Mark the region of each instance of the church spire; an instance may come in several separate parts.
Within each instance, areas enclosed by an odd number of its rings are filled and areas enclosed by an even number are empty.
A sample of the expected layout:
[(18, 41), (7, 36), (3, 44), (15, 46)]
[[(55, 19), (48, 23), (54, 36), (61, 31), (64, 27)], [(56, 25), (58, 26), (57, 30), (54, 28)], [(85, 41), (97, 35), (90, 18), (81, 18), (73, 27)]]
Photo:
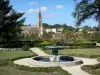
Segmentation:
[(43, 31), (42, 20), (41, 10), (40, 5), (40, 0), (39, 0), (39, 4), (38, 15), (38, 26), (39, 32), (39, 36), (42, 36), (43, 35)]

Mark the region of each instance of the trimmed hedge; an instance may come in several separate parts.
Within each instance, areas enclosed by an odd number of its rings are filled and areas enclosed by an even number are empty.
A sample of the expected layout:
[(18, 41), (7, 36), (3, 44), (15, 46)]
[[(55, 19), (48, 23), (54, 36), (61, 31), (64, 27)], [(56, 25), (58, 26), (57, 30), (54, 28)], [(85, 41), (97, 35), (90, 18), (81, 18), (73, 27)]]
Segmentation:
[[(30, 47), (43, 47), (41, 48), (45, 49), (45, 46), (52, 45), (53, 45), (53, 42), (47, 41), (13, 41), (6, 43), (7, 42), (1, 43), (0, 47), (3, 48), (21, 48), (26, 46), (26, 45)], [(70, 49), (74, 49), (85, 48), (97, 48), (96, 43), (92, 42), (84, 42), (70, 43), (63, 43), (63, 44), (59, 42), (55, 42), (57, 46), (58, 45), (62, 45), (60, 46), (64, 45), (62, 46), (68, 46), (66, 48)], [(24, 48), (24, 50), (25, 50), (25, 49)]]
[(77, 49), (88, 48), (100, 48), (100, 47), (89, 45), (85, 46), (65, 46), (65, 49)]
[(100, 62), (99, 64), (93, 65), (84, 65), (80, 68), (83, 70), (93, 75), (100, 75)]
[(3, 48), (21, 48), (21, 47), (26, 45), (32, 47), (36, 46), (42, 41), (15, 41), (5, 42), (1, 42), (0, 40), (0, 47)]
[[(64, 43), (63, 45), (68, 46), (92, 46), (90, 45), (94, 46), (97, 44), (94, 42), (85, 42), (87, 43), (83, 42), (78, 42), (76, 43)], [(62, 45), (63, 44), (61, 44), (58, 42), (55, 43), (58, 45)]]
[(20, 65), (15, 65), (15, 68), (18, 70), (24, 71), (37, 72), (48, 72), (46, 73), (55, 72), (59, 72), (60, 75), (72, 75), (70, 74), (66, 71), (64, 70), (60, 67), (31, 67)]

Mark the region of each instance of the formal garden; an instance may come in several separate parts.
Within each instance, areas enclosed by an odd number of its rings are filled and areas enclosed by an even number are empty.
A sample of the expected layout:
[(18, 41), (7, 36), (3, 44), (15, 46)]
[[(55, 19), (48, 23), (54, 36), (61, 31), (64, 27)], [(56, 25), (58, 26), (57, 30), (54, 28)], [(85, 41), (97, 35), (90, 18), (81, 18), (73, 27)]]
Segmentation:
[[(22, 26), (26, 26), (24, 24), (26, 18), (22, 16), (26, 13), (20, 12), (15, 11), (12, 5), (10, 5), (10, 0), (0, 0), (0, 75), (73, 75), (74, 73), (73, 69), (76, 70), (78, 66), (80, 71), (79, 73), (80, 75), (82, 71), (82, 75), (90, 75), (88, 74), (96, 75), (100, 75), (100, 4), (99, 0), (91, 0), (91, 2), (88, 0), (82, 0), (78, 2), (75, 0), (76, 4), (74, 12), (72, 13), (73, 17), (77, 20), (75, 21), (76, 26), (74, 27), (70, 26), (66, 24), (58, 24), (50, 25), (46, 23), (40, 23), (42, 24), (44, 28), (43, 35), (41, 36), (37, 35), (41, 33), (23, 33)], [(42, 65), (37, 61), (35, 63), (37, 64), (37, 62), (41, 65), (40, 66), (36, 65), (34, 67), (34, 63), (31, 64), (33, 66), (23, 65), (22, 63), (27, 63), (23, 61), (23, 59), (31, 59), (32, 61), (34, 56), (35, 58), (33, 59), (39, 60), (40, 60), (41, 63), (41, 55), (44, 56), (44, 59), (47, 59), (46, 62), (48, 65), (48, 58), (50, 63), (58, 63), (59, 65), (59, 60), (57, 60), (57, 56), (58, 58), (61, 54), (62, 55), (61, 59), (65, 60), (60, 63), (64, 63), (64, 66), (54, 66), (46, 67)], [(91, 18), (91, 17), (97, 21), (99, 23), (98, 26), (96, 26), (92, 27), (87, 25), (82, 27), (79, 27), (85, 19)], [(45, 29), (48, 28), (63, 28), (62, 32), (56, 35), (57, 34), (52, 32), (46, 33)], [(56, 57), (56, 61), (50, 61), (49, 56), (53, 54), (53, 50), (48, 49), (46, 47), (53, 46), (50, 48), (55, 50), (54, 48), (60, 49), (58, 53), (56, 50), (57, 54), (55, 53), (54, 53)], [(77, 60), (74, 61), (74, 58), (79, 58), (79, 62), (76, 62)], [(66, 63), (71, 63), (71, 66), (67, 66)], [(26, 61), (29, 62), (26, 64), (30, 64), (30, 60)], [(19, 61), (17, 64), (13, 61)], [(70, 60), (69, 61), (65, 61), (66, 59), (66, 58)], [(88, 60), (87, 62), (83, 60), (84, 59)], [(44, 62), (46, 61), (42, 61), (45, 66)], [(44, 53), (45, 53), (45, 55), (41, 54)], [(20, 63), (19, 63), (21, 61), (21, 66)], [(77, 70), (75, 73), (78, 72)], [(71, 67), (72, 69), (72, 70), (70, 69)], [(81, 31), (79, 30), (82, 29)], [(90, 62), (88, 61), (91, 60)], [(40, 55), (39, 53), (40, 51)], [(80, 62), (81, 60), (81, 64)]]
[(26, 51), (20, 50), (21, 51), (16, 50), (14, 51), (0, 51), (0, 74), (3, 75), (52, 75), (50, 74), (55, 75), (72, 75), (70, 74), (64, 70), (62, 69), (60, 68), (62, 67), (45, 67), (47, 68), (43, 67), (32, 67), (17, 65), (16, 65), (12, 62), (15, 60), (27, 57), (32, 57), (38, 55), (30, 51)]

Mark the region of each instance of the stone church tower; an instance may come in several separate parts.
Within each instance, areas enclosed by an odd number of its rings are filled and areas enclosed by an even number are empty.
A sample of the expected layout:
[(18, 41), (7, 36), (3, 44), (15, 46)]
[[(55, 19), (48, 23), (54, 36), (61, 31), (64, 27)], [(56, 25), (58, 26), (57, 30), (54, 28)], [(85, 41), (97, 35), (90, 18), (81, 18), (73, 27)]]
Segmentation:
[(39, 1), (39, 5), (38, 14), (38, 22), (37, 26), (38, 24), (39, 36), (41, 37), (43, 35), (43, 31), (42, 20), (41, 10), (40, 6), (40, 2)]

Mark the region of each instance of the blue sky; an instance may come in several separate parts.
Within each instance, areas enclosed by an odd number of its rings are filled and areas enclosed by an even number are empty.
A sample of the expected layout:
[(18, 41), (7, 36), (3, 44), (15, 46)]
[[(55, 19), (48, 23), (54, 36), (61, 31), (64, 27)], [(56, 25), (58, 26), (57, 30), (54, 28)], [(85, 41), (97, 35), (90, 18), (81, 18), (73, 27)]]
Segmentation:
[[(74, 10), (75, 3), (74, 0), (40, 0), (40, 5), (42, 13), (42, 19), (43, 23), (47, 23), (52, 25), (53, 24), (62, 24), (66, 23), (67, 25), (74, 26), (75, 24), (74, 20), (75, 22), (75, 20), (72, 15), (72, 13)], [(37, 24), (37, 16), (38, 4), (38, 0), (10, 0), (10, 4), (14, 6), (12, 7), (17, 11), (21, 12), (25, 12), (25, 13), (23, 17), (27, 17), (26, 18), (25, 24), (30, 24), (34, 25)], [(96, 22), (92, 20), (89, 20), (85, 21), (83, 24), (82, 22), (82, 26), (84, 25), (97, 26), (98, 22), (97, 24)]]

